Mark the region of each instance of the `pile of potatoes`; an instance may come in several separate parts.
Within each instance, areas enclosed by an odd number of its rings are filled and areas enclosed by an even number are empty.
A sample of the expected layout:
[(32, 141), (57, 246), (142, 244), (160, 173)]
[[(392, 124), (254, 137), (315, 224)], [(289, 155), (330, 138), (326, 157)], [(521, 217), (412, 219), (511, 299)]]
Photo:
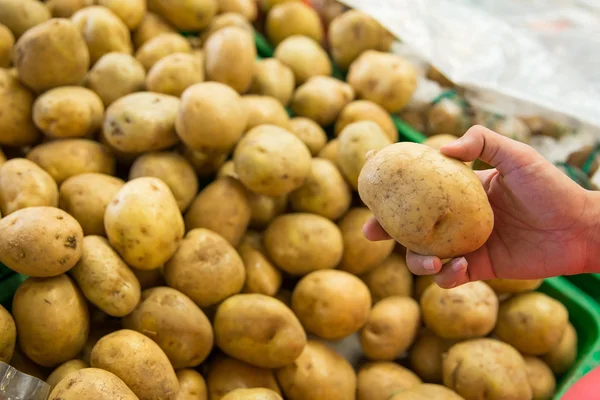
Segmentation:
[[(392, 38), (375, 20), (353, 9), (336, 14), (325, 29), (319, 14), (302, 2), (279, 0), (45, 0), (0, 0), (0, 264), (29, 277), (18, 287), (9, 310), (0, 306), (0, 360), (51, 385), (50, 400), (108, 399), (267, 400), (550, 399), (555, 388), (555, 374), (563, 374), (575, 360), (577, 336), (563, 304), (535, 290), (540, 281), (479, 281), (448, 291), (410, 273), (404, 260), (404, 248), (394, 241), (368, 242), (361, 229), (373, 215), (357, 194), (368, 151), (392, 148), (399, 135), (389, 114), (403, 111), (416, 88), (416, 70), (405, 58), (388, 52)], [(416, 162), (410, 168), (451, 192), (472, 185), (474, 202), (482, 201), (466, 165), (442, 158), (434, 149), (453, 137), (443, 135), (409, 151), (413, 155), (428, 153), (445, 174), (429, 173)], [(484, 220), (482, 230), (459, 242), (441, 228), (428, 248), (451, 253), (476, 245), (489, 234)], [(261, 28), (276, 47), (274, 57), (258, 61), (252, 30)], [(361, 352), (352, 363), (335, 350), (336, 343), (354, 340)], [(368, 189), (371, 210), (386, 199), (376, 187)], [(331, 77), (334, 64), (348, 71), (347, 82)], [(410, 239), (423, 243), (416, 234), (425, 228), (415, 223)], [(448, 175), (466, 177), (450, 186)], [(471, 215), (466, 228), (482, 219)], [(423, 212), (426, 221), (438, 218)], [(178, 32), (198, 33), (187, 38)]]

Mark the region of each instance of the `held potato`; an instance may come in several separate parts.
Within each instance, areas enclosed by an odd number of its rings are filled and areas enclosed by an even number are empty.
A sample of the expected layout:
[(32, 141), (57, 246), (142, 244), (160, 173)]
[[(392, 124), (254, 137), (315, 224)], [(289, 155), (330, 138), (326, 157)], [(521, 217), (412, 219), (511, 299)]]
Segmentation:
[(134, 393), (121, 379), (111, 372), (101, 369), (83, 367), (85, 368), (70, 373), (60, 382), (56, 385), (50, 394), (48, 400), (76, 400), (80, 399), (93, 400), (115, 399), (126, 400), (138, 400), (138, 398)]
[(86, 236), (83, 241), (83, 254), (79, 261), (69, 272), (71, 276), (76, 282), (86, 298), (93, 304), (108, 315), (116, 317), (122, 317), (133, 311), (140, 299), (140, 285), (135, 275), (111, 247), (105, 238), (98, 236)]
[(497, 337), (511, 345), (524, 354), (539, 355), (545, 354), (556, 348), (560, 343), (568, 323), (568, 311), (563, 304), (545, 294), (537, 292), (532, 292), (518, 295), (501, 303), (498, 313), (498, 321), (494, 332)]
[(177, 33), (162, 33), (146, 41), (142, 46), (138, 48), (135, 54), (135, 58), (142, 64), (146, 71), (148, 71), (161, 59), (171, 54), (178, 53), (191, 53), (192, 49), (190, 44), (184, 37)]
[(483, 338), (485, 339), (474, 339), (459, 343), (453, 346), (443, 358), (443, 377), (444, 385), (455, 391), (466, 400), (475, 400), (483, 398), (491, 400), (509, 399), (518, 400), (527, 400), (532, 398), (532, 392), (529, 383), (524, 359), (514, 348), (507, 344), (494, 339)]
[[(284, 213), (286, 209), (288, 201), (288, 196), (286, 195), (273, 197), (255, 193), (247, 190), (249, 204), (251, 212), (250, 223), (250, 227), (257, 229), (264, 229), (276, 217)], [(237, 180), (237, 173), (235, 177)]]
[(206, 82), (193, 85), (184, 92), (181, 98), (181, 105), (176, 121), (176, 131), (181, 140), (190, 148), (194, 150), (215, 150), (227, 152), (237, 143), (245, 130), (248, 120), (247, 111), (238, 93), (224, 84), (216, 82)]
[(360, 279), (344, 271), (332, 270), (323, 270), (310, 273), (299, 281), (293, 292), (292, 299), (292, 308), (307, 332), (315, 334), (322, 338), (330, 340), (341, 339), (357, 331), (364, 326), (367, 321), (371, 306), (371, 298), (367, 287)]
[(288, 2), (279, 4), (272, 8), (267, 15), (265, 25), (265, 31), (268, 38), (275, 46), (290, 36), (299, 35), (307, 37), (319, 43), (323, 41), (324, 32), (321, 20), (318, 13), (312, 7), (300, 2)]
[(196, 32), (205, 28), (215, 15), (218, 8), (217, 0), (191, 0), (179, 1), (174, 3), (170, 0), (148, 0), (148, 6), (149, 10), (161, 15), (180, 31), (191, 31)]
[(104, 174), (94, 173), (84, 173), (71, 177), (64, 181), (60, 187), (59, 196), (59, 207), (64, 210), (77, 220), (81, 226), (85, 235), (95, 235), (106, 236), (104, 224), (104, 216), (107, 206), (117, 193), (123, 186), (126, 183), (121, 179)]
[(319, 152), (327, 145), (327, 136), (323, 128), (314, 121), (305, 117), (295, 117), (290, 120), (289, 130), (301, 140), (309, 149), (314, 158), (319, 154)]
[(545, 355), (543, 356), (543, 360), (547, 363), (555, 374), (560, 375), (567, 371), (575, 362), (577, 355), (577, 332), (571, 323), (568, 323), (564, 333), (558, 345)]
[(317, 341), (310, 340), (298, 358), (291, 364), (276, 371), (277, 379), (286, 398), (290, 400), (354, 400), (356, 396), (357, 378), (352, 366), (342, 357), (325, 344)]
[(134, 31), (132, 37), (136, 49), (139, 49), (145, 43), (155, 37), (163, 33), (176, 33), (176, 30), (162, 17), (152, 12), (146, 12), (140, 23)]
[(532, 291), (536, 290), (542, 283), (543, 279), (527, 280), (505, 279), (493, 279), (485, 282), (496, 292), (497, 295), (508, 294), (513, 294)]
[(219, 234), (234, 246), (237, 246), (247, 229), (250, 219), (251, 211), (246, 190), (238, 181), (232, 178), (225, 178), (214, 181), (207, 186), (196, 196), (185, 215), (185, 224), (188, 232), (197, 228), (205, 228)]
[(260, 368), (226, 356), (218, 356), (210, 365), (207, 380), (208, 387), (211, 400), (220, 400), (229, 393), (237, 389), (244, 388), (265, 388), (273, 391), (278, 394), (281, 394), (279, 387), (276, 380), (274, 371), (266, 368)]
[(138, 157), (131, 167), (129, 174), (129, 180), (141, 177), (155, 177), (160, 179), (168, 185), (176, 200), (180, 210), (184, 211), (189, 205), (198, 191), (198, 180), (194, 170), (190, 164), (179, 154), (172, 152), (164, 152), (160, 153), (148, 153)]
[(335, 268), (341, 260), (343, 249), (342, 234), (332, 221), (320, 216), (306, 213), (295, 213), (279, 216), (269, 225), (264, 234), (264, 246), (271, 260), (281, 269), (292, 275), (305, 275), (310, 272), (318, 270)]
[(179, 389), (176, 400), (208, 400), (208, 396), (206, 383), (202, 375), (192, 369), (182, 369), (176, 372), (179, 384)]
[[(228, 156), (227, 152), (211, 150), (194, 150), (184, 145), (179, 148), (185, 158), (192, 166), (198, 176), (203, 177), (213, 176), (225, 163)], [(228, 162), (233, 165), (232, 161)]]
[(269, 296), (275, 296), (278, 292), (282, 283), (282, 274), (271, 262), (264, 254), (264, 250), (260, 244), (260, 237), (256, 238), (246, 235), (237, 250), (246, 268), (246, 280), (242, 291), (245, 293), (252, 293), (263, 294)]
[(357, 207), (351, 209), (338, 223), (344, 242), (344, 252), (342, 260), (341, 269), (347, 272), (358, 275), (371, 271), (386, 259), (393, 251), (395, 244), (393, 240), (388, 240), (375, 242), (367, 240), (362, 232), (362, 227), (373, 215), (367, 208), (361, 207)]
[(491, 288), (483, 282), (477, 281), (450, 289), (444, 289), (434, 284), (429, 286), (423, 294), (420, 300), (425, 325), (440, 337), (447, 339), (464, 339), (487, 336), (494, 328), (498, 311), (498, 298)]
[(250, 130), (260, 125), (268, 124), (277, 126), (288, 129), (291, 121), (285, 109), (282, 104), (272, 97), (253, 95), (244, 95), (242, 100), (248, 112), (248, 122), (246, 130)]
[(143, 291), (140, 302), (135, 309), (122, 320), (124, 328), (135, 330), (146, 335), (157, 343), (165, 353), (175, 369), (196, 367), (206, 359), (213, 346), (213, 332), (209, 320), (199, 307), (188, 297), (177, 290), (166, 287), (157, 287)]
[(54, 18), (69, 18), (76, 12), (81, 9), (85, 7), (91, 6), (94, 4), (94, 0), (46, 0), (45, 3)]
[(375, 303), (382, 299), (393, 296), (410, 297), (412, 293), (413, 285), (413, 276), (406, 264), (405, 258), (397, 254), (393, 253), (376, 267), (361, 277), (370, 290), (373, 301)]
[(314, 76), (308, 80), (296, 90), (292, 100), (291, 107), (295, 114), (301, 116), (310, 118), (322, 126), (328, 126), (334, 122), (343, 108), (354, 99), (354, 91), (350, 85), (334, 78), (326, 76)]
[(34, 95), (8, 69), (0, 68), (0, 104), (2, 104), (2, 112), (0, 115), (0, 145), (13, 146), (19, 146), (30, 145), (36, 142), (40, 135), (33, 121), (32, 114), (32, 108), (34, 100)]
[(274, 58), (268, 58), (262, 60), (256, 61), (254, 68), (254, 76), (252, 84), (250, 88), (250, 93), (260, 95), (273, 97), (280, 102), (283, 106), (287, 106), (291, 99), (295, 86), (295, 81), (294, 74), (291, 69), (280, 61)]
[(465, 254), (477, 249), (486, 242), (493, 228), (493, 213), (485, 191), (475, 173), (462, 162), (445, 157), (436, 150), (420, 144), (412, 143), (396, 143), (378, 151), (367, 160), (360, 174), (358, 188), (361, 199), (373, 213), (384, 229), (395, 239), (408, 249), (423, 255), (434, 255), (443, 259)]
[(46, 380), (46, 383), (51, 386), (51, 390), (62, 380), (68, 375), (74, 372), (78, 371), (82, 369), (89, 368), (89, 365), (85, 361), (78, 359), (72, 359), (61, 364), (50, 374)]
[(257, 2), (252, 0), (217, 0), (218, 4), (218, 10), (219, 14), (230, 13), (236, 13), (242, 15), (246, 19), (251, 22), (255, 21), (257, 17), (258, 11)]
[(422, 384), (411, 389), (399, 392), (388, 400), (426, 400), (430, 399), (443, 400), (463, 400), (465, 399), (455, 392), (441, 385), (433, 384)]
[(95, 92), (101, 99), (104, 105), (107, 107), (118, 99), (134, 92), (142, 91), (145, 85), (146, 73), (142, 64), (131, 55), (122, 53), (107, 53), (98, 60), (87, 74), (84, 82), (85, 86)]
[(16, 326), (12, 316), (1, 304), (0, 306), (0, 362), (9, 363), (14, 353), (16, 341)]
[(330, 59), (324, 49), (316, 42), (312, 39), (305, 36), (297, 35), (293, 35), (282, 41), (275, 49), (274, 57), (282, 63), (291, 69), (294, 75), (296, 85), (300, 85), (306, 82), (312, 77), (321, 75), (328, 76), (332, 74), (332, 67)]
[(227, 27), (237, 27), (251, 34), (254, 34), (254, 29), (251, 23), (241, 15), (236, 13), (225, 13), (216, 16), (198, 38), (199, 43), (204, 45), (211, 35), (220, 30)]
[(101, 127), (104, 111), (104, 106), (99, 96), (89, 89), (73, 86), (67, 86), (49, 90), (36, 99), (33, 108), (33, 119), (37, 127), (49, 137), (58, 139), (67, 138), (86, 137), (92, 135)]
[(411, 371), (393, 362), (372, 362), (361, 367), (358, 373), (358, 381), (357, 400), (386, 400), (393, 396), (397, 392), (417, 387), (421, 384), (421, 380)]
[(105, 7), (109, 9), (123, 21), (129, 30), (132, 30), (138, 27), (142, 20), (146, 12), (146, 0), (130, 0), (126, 2), (118, 0), (98, 0), (97, 4)]
[(0, 166), (0, 210), (2, 216), (6, 216), (17, 210), (29, 207), (43, 206), (56, 207), (58, 204), (58, 187), (50, 175), (36, 164), (28, 160), (20, 158), (16, 158), (8, 161)]
[(275, 392), (269, 389), (261, 388), (255, 388), (253, 389), (237, 389), (223, 397), (224, 400), (282, 400), (281, 396)]
[(204, 67), (199, 58), (190, 53), (173, 53), (161, 59), (155, 63), (148, 73), (146, 85), (149, 91), (166, 94), (178, 97), (189, 87), (193, 85), (204, 81)]
[(362, 350), (369, 359), (391, 361), (400, 357), (414, 342), (420, 326), (420, 311), (418, 303), (410, 297), (389, 297), (377, 303), (372, 309), (365, 326), (361, 330), (360, 335)]
[(348, 104), (340, 113), (335, 125), (335, 133), (337, 137), (341, 134), (345, 127), (355, 122), (364, 121), (370, 121), (375, 122), (392, 142), (398, 142), (398, 132), (388, 112), (376, 103), (366, 100), (357, 100)]
[(235, 249), (221, 236), (207, 229), (198, 228), (190, 230), (173, 256), (164, 266), (164, 275), (168, 286), (177, 289), (189, 297), (199, 306), (204, 308), (215, 305), (227, 298), (241, 291), (244, 284), (245, 276), (244, 264)]
[(424, 328), (412, 347), (410, 353), (410, 367), (424, 382), (442, 383), (442, 364), (443, 354), (457, 342), (455, 341), (441, 338), (437, 336), (432, 332)]
[(73, 217), (61, 210), (51, 207), (30, 207), (16, 211), (0, 220), (0, 262), (15, 271), (33, 277), (47, 277), (54, 276), (64, 273), (74, 266), (82, 255), (82, 249), (83, 233), (81, 227)]
[(29, 0), (2, 0), (0, 3), (0, 23), (8, 27), (17, 39), (28, 30), (46, 21), (51, 18), (50, 10), (43, 4), (37, 1)]
[(74, 282), (65, 274), (50, 278), (29, 278), (18, 287), (13, 299), (12, 311), (18, 333), (19, 346), (26, 355), (37, 364), (47, 367), (52, 367), (77, 356), (82, 349), (86, 342), (89, 331), (89, 315), (87, 306), (84, 298)]
[(12, 57), (13, 47), (15, 42), (15, 38), (13, 34), (8, 27), (0, 23), (0, 68), (7, 68), (11, 65), (12, 61)]
[(556, 388), (556, 379), (554, 376), (553, 372), (545, 362), (536, 357), (524, 357), (527, 372), (528, 380), (531, 386), (533, 395), (533, 400), (548, 400), (552, 399)]
[(126, 329), (111, 333), (105, 336), (98, 341), (92, 350), (90, 363), (93, 368), (100, 368), (116, 375), (141, 399), (162, 399), (175, 400), (178, 389), (178, 381), (174, 370), (165, 354), (155, 342), (138, 332)]
[(332, 220), (336, 220), (344, 215), (350, 207), (352, 199), (351, 191), (337, 167), (329, 160), (314, 157), (311, 161), (311, 171), (305, 183), (299, 188), (290, 194), (290, 202), (293, 210), (299, 212), (307, 212), (317, 214)]
[(67, 139), (63, 140), (47, 142), (34, 147), (27, 155), (27, 159), (34, 162), (50, 174), (59, 186), (66, 180), (71, 177), (85, 173), (100, 173), (108, 175), (113, 175), (115, 170), (115, 160), (109, 149), (105, 146), (92, 140), (84, 139)]
[(250, 364), (265, 368), (278, 368), (291, 364), (302, 352), (306, 344), (306, 335), (299, 321), (289, 308), (274, 298), (258, 294), (240, 294), (231, 297), (223, 302), (218, 308), (214, 320), (215, 341), (219, 348), (227, 354)]
[(236, 172), (241, 182), (251, 191), (269, 196), (282, 196), (300, 187), (306, 180), (310, 172), (310, 165), (311, 155), (308, 149), (301, 140), (285, 129), (272, 125), (263, 125), (250, 130), (239, 142), (235, 149), (233, 157)]
[(104, 223), (110, 244), (121, 256), (128, 265), (141, 269), (154, 269), (164, 264), (176, 251), (184, 235), (184, 223), (175, 199), (167, 185), (159, 179), (150, 177), (133, 179), (122, 187), (109, 204), (104, 215)]

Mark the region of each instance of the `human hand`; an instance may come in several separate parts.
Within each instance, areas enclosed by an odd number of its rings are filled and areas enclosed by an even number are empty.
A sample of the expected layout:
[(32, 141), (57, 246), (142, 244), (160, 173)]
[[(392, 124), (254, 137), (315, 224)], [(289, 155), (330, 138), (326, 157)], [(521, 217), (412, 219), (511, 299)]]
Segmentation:
[[(512, 140), (481, 126), (474, 126), (468, 130), (462, 138), (441, 148), (442, 154), (465, 161), (472, 161), (478, 158), (496, 168), (476, 172), (487, 194), (494, 213), (494, 228), (487, 242), (479, 249), (462, 257), (455, 258), (443, 265), (439, 257), (423, 256), (407, 250), (407, 265), (415, 275), (435, 275), (435, 281), (442, 287), (454, 287), (468, 282), (495, 278), (534, 279), (588, 272), (592, 263), (599, 254), (597, 238), (600, 219), (600, 194), (587, 191), (579, 186), (528, 145)], [(362, 229), (368, 240), (383, 240), (391, 238), (373, 217)]]

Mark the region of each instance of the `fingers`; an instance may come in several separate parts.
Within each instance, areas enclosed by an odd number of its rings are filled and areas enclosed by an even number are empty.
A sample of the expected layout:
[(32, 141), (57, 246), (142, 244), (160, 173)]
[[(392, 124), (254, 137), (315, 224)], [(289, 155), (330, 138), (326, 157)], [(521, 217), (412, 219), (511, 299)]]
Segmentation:
[(436, 283), (443, 288), (452, 288), (470, 282), (470, 278), (468, 272), (468, 263), (465, 257), (460, 257), (452, 260), (443, 266), (442, 270), (434, 278)]
[(423, 256), (413, 252), (407, 249), (406, 257), (407, 265), (409, 269), (413, 274), (418, 275), (430, 275), (437, 274), (442, 268), (442, 261), (438, 257), (428, 256)]
[(372, 218), (368, 220), (363, 227), (363, 233), (366, 238), (371, 241), (379, 241), (393, 239), (387, 233), (381, 226), (373, 216)]

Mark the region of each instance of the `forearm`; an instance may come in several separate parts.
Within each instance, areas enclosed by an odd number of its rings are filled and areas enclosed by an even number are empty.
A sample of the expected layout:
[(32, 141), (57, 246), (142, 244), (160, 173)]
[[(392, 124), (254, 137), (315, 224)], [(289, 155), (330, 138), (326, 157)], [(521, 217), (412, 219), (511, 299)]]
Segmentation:
[(584, 271), (592, 273), (600, 273), (600, 192), (590, 192), (588, 192), (589, 197), (588, 201), (588, 211), (586, 217), (587, 223), (589, 223), (589, 228), (587, 236), (588, 243), (587, 248), (587, 261)]

